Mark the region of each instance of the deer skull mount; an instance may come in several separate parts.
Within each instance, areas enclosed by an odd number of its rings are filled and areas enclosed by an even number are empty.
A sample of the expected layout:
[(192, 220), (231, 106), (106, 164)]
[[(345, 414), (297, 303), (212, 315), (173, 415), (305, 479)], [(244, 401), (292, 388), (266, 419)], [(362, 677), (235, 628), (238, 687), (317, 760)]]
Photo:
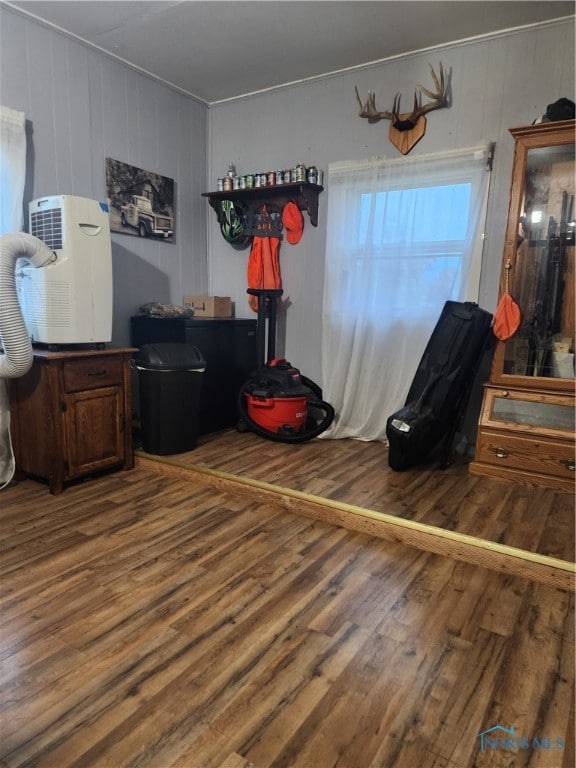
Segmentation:
[[(448, 106), (447, 91), (442, 63), (440, 61), (439, 78), (430, 64), (429, 66), (436, 91), (430, 91), (419, 83), (414, 94), (414, 105), (411, 113), (400, 113), (400, 107), (401, 93), (396, 94), (391, 111), (377, 111), (375, 103), (375, 94), (369, 90), (367, 100), (363, 105), (356, 86), (356, 97), (359, 108), (359, 116), (368, 119), (369, 123), (374, 123), (384, 119), (391, 121), (389, 136), (391, 142), (403, 155), (408, 154), (411, 150), (424, 135), (426, 128), (426, 122), (425, 113)], [(422, 94), (433, 100), (422, 106)]]

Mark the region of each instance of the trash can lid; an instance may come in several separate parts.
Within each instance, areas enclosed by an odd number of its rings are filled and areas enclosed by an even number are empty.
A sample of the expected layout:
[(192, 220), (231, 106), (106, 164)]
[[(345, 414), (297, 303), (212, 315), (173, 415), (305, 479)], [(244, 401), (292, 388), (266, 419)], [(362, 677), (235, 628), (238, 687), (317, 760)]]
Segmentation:
[(146, 344), (142, 346), (136, 359), (136, 365), (141, 368), (155, 370), (203, 370), (206, 366), (206, 362), (198, 348), (192, 344), (181, 342), (160, 342), (158, 343)]

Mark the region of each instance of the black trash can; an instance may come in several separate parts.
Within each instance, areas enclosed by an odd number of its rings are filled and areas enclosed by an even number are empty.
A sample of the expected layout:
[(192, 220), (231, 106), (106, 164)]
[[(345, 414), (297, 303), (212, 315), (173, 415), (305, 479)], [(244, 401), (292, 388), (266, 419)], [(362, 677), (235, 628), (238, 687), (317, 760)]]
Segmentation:
[(197, 347), (186, 343), (167, 342), (143, 345), (135, 360), (138, 373), (142, 449), (148, 453), (159, 455), (175, 454), (193, 450), (197, 445), (199, 412), (203, 378), (206, 363)]

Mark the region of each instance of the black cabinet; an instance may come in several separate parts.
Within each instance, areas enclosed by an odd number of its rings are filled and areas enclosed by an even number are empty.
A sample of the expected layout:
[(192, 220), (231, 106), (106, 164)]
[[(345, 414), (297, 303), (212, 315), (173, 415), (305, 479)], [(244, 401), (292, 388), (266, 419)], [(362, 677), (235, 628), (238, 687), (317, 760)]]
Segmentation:
[(237, 399), (240, 388), (257, 367), (257, 320), (245, 319), (203, 318), (152, 318), (134, 315), (131, 319), (131, 344), (138, 348), (145, 344), (159, 342), (186, 342), (194, 345), (199, 349), (207, 364), (203, 380), (199, 424), (199, 435), (235, 426), (238, 420)]

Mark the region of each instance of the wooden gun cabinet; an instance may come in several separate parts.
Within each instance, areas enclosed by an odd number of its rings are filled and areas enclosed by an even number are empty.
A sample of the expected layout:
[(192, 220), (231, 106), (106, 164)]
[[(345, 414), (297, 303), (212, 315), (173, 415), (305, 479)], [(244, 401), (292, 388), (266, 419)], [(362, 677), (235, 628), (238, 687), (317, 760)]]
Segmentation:
[(497, 342), (489, 381), (485, 388), (480, 420), (475, 460), (469, 465), (472, 473), (573, 493), (576, 464), (574, 453), (574, 371), (575, 305), (574, 282), (575, 228), (575, 121), (561, 121), (511, 129), (515, 144), (509, 211), (500, 283), (500, 299), (507, 289), (520, 307), (521, 325), (511, 338)]

